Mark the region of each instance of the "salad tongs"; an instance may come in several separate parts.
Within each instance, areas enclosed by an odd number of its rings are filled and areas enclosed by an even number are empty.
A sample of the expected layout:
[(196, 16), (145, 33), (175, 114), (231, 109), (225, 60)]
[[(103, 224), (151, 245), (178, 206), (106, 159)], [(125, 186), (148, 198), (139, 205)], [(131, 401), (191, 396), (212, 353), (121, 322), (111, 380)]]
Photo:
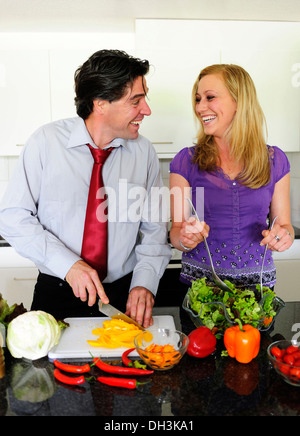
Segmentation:
[[(215, 284), (221, 289), (228, 292), (228, 291), (231, 292), (231, 290), (219, 277), (216, 273), (214, 267), (210, 251), (205, 237), (203, 237), (204, 239), (205, 246), (208, 254), (211, 266), (212, 272), (212, 277)], [(195, 218), (200, 222), (197, 212), (190, 198), (186, 197), (186, 198), (190, 205)]]
[[(268, 248), (268, 244), (266, 244), (263, 257), (261, 268), (260, 277), (260, 283), (261, 297), (261, 301), (263, 298), (263, 288), (262, 277), (263, 269), (266, 253)], [(270, 230), (272, 230), (273, 227), (275, 222), (278, 217), (277, 215), (273, 220), (271, 225), (269, 229)]]

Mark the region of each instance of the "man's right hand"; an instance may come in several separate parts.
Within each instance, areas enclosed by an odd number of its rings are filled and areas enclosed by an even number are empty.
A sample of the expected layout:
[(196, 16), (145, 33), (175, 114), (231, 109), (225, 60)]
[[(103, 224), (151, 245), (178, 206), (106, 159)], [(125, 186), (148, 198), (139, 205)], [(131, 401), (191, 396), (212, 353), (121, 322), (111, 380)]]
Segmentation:
[(95, 305), (97, 294), (104, 304), (107, 304), (109, 301), (99, 278), (97, 271), (91, 267), (85, 262), (82, 260), (78, 261), (71, 267), (66, 276), (66, 280), (71, 287), (75, 296), (80, 299), (84, 302), (88, 300), (88, 305), (91, 306)]

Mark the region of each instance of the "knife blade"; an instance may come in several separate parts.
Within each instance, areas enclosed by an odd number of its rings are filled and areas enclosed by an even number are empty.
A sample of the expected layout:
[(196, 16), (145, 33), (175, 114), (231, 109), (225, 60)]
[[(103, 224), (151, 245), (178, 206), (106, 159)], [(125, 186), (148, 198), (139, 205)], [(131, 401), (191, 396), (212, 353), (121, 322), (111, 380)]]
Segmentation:
[(144, 331), (146, 330), (145, 328), (131, 318), (120, 311), (116, 308), (109, 304), (103, 304), (101, 300), (99, 300), (99, 311), (106, 315), (107, 316), (113, 319), (119, 319), (124, 321), (130, 324), (132, 324), (136, 326), (140, 329)]

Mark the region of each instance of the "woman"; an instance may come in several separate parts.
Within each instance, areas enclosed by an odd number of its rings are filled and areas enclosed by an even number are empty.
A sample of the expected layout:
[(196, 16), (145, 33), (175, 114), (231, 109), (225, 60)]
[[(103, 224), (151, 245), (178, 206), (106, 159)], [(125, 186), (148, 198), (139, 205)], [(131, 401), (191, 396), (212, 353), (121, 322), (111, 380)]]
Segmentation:
[[(196, 145), (181, 150), (171, 162), (170, 171), (171, 206), (172, 224), (170, 238), (173, 245), (183, 252), (182, 261), (181, 281), (187, 284), (198, 278), (211, 277), (211, 270), (208, 256), (203, 241), (203, 236), (207, 238), (216, 272), (220, 277), (245, 286), (259, 283), (262, 260), (266, 244), (269, 249), (264, 263), (263, 284), (272, 287), (276, 280), (276, 272), (271, 251), (284, 251), (292, 245), (294, 238), (294, 232), (290, 219), (290, 203), (289, 199), (290, 169), (287, 157), (279, 148), (266, 145), (263, 132), (264, 116), (257, 99), (255, 87), (248, 73), (239, 66), (218, 64), (205, 68), (199, 75), (193, 88), (193, 110), (200, 124), (200, 128)], [(200, 222), (186, 214), (186, 192), (190, 189), (194, 206), (199, 188), (204, 188), (204, 211), (198, 209), (198, 216), (204, 216), (204, 221)], [(277, 216), (273, 229), (268, 231), (268, 224)]]

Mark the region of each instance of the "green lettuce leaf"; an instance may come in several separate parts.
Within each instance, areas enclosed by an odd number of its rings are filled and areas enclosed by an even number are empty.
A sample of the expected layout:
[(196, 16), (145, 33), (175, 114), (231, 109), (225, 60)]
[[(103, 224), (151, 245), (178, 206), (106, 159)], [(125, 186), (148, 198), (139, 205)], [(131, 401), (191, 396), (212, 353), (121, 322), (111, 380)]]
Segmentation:
[(225, 282), (232, 291), (224, 291), (218, 288), (213, 283), (207, 283), (206, 277), (193, 282), (189, 291), (190, 306), (193, 311), (198, 314), (202, 324), (211, 329), (215, 328), (224, 329), (231, 325), (225, 317), (224, 309), (221, 305), (213, 304), (215, 302), (221, 302), (225, 307), (228, 318), (233, 322), (237, 317), (244, 324), (250, 324), (257, 327), (264, 316), (269, 317), (274, 317), (276, 313), (273, 308), (273, 302), (275, 294), (272, 290), (267, 287), (262, 288), (265, 299), (262, 307), (259, 303), (260, 297), (260, 286), (258, 285), (256, 291), (251, 289), (237, 287), (227, 279)]

